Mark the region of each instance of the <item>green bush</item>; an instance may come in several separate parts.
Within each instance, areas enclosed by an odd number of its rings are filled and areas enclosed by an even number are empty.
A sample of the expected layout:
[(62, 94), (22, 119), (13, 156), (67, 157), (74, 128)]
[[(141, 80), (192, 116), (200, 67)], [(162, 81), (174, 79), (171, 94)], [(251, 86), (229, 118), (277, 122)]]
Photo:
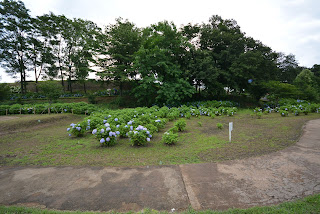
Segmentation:
[(74, 124), (73, 122), (71, 125), (70, 123), (70, 128), (67, 128), (68, 133), (69, 131), (69, 136), (73, 136), (71, 135), (78, 137), (79, 137), (83, 136), (86, 130), (85, 131), (86, 125), (85, 127), (84, 123)]
[(170, 145), (174, 144), (178, 142), (178, 134), (171, 132), (173, 131), (167, 131), (169, 132), (165, 132), (162, 137), (162, 140), (165, 144)]
[(134, 146), (145, 146), (150, 141), (150, 137), (152, 137), (147, 129), (147, 128), (144, 127), (140, 125), (133, 131), (130, 131), (128, 134), (129, 138), (130, 136), (131, 145)]
[(202, 127), (202, 123), (200, 122), (198, 122), (198, 124), (201, 128)]
[(184, 119), (180, 119), (173, 125), (178, 128), (178, 131), (184, 131), (186, 128), (186, 123)]
[(284, 110), (280, 110), (280, 114), (283, 118), (284, 117), (288, 116), (288, 111)]
[(120, 132), (119, 131), (115, 131), (115, 128), (110, 126), (102, 125), (95, 129), (91, 133), (95, 135), (96, 139), (100, 142), (101, 146), (112, 146), (116, 144), (117, 143), (117, 139), (120, 134)]
[(224, 124), (218, 123), (216, 125), (218, 129), (223, 129), (224, 126), (222, 125)]

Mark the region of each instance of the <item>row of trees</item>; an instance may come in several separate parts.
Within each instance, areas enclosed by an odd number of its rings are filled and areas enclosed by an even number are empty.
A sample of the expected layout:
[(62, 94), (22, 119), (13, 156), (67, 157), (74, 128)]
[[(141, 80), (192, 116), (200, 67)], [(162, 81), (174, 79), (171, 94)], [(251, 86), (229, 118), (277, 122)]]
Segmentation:
[[(304, 83), (311, 87), (306, 93), (300, 93), (299, 96), (316, 99), (319, 83), (320, 66), (316, 65), (309, 71), (300, 72), (304, 69), (299, 67), (294, 55), (288, 55), (274, 52), (271, 48), (244, 34), (235, 20), (223, 19), (219, 16), (212, 16), (208, 23), (198, 24), (189, 24), (179, 29), (171, 22), (163, 21), (145, 28), (139, 28), (127, 20), (117, 19), (115, 24), (108, 25), (104, 31), (91, 21), (79, 19), (69, 19), (63, 15), (47, 14), (33, 18), (22, 2), (13, 0), (5, 0), (0, 3), (0, 36), (1, 40), (0, 45), (1, 66), (13, 75), (20, 74), (21, 90), (25, 92), (25, 80), (28, 72), (34, 72), (36, 82), (41, 78), (58, 78), (62, 80), (62, 85), (68, 79), (68, 89), (72, 91), (71, 80), (76, 79), (84, 83), (90, 72), (95, 72), (103, 81), (111, 81), (118, 84), (122, 95), (123, 83), (130, 81), (134, 82), (132, 93), (141, 105), (150, 105), (154, 103), (173, 103), (182, 101), (192, 96), (201, 96), (209, 99), (223, 96), (226, 92), (238, 94), (249, 93), (257, 99), (269, 92), (276, 93), (275, 87), (292, 88), (288, 96), (294, 96), (293, 90), (305, 89)], [(300, 76), (311, 76), (311, 82), (306, 83), (307, 79)], [(309, 96), (311, 90), (314, 95)]]

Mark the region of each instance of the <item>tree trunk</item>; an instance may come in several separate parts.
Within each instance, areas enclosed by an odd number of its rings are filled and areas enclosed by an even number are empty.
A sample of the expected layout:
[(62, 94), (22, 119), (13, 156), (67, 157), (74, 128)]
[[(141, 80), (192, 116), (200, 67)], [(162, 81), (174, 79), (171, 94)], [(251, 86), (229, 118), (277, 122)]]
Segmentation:
[(87, 94), (85, 80), (83, 83), (83, 86), (85, 94)]
[(119, 90), (120, 88), (120, 96), (122, 96), (123, 88), (123, 83), (124, 82), (120, 81)]

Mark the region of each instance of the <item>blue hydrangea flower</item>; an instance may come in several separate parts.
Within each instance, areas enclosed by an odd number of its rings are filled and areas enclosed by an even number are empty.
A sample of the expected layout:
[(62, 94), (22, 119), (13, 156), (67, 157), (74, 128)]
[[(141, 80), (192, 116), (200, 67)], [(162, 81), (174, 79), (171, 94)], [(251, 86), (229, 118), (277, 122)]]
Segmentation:
[(100, 141), (101, 144), (105, 142), (105, 139), (103, 137)]
[(102, 133), (100, 134), (104, 133), (104, 129), (101, 129), (100, 133)]
[(149, 131), (146, 132), (149, 136), (150, 132)]
[(104, 125), (106, 122), (107, 124), (107, 120), (103, 120)]
[(70, 128), (67, 128), (67, 131), (70, 131)]
[(115, 132), (117, 133), (115, 134), (120, 135), (120, 132), (118, 131)]
[(147, 135), (150, 137), (148, 138), (152, 138), (152, 135), (151, 134)]
[(103, 124), (107, 127), (110, 127), (110, 124), (108, 123)]
[(106, 131), (110, 131), (111, 129), (112, 128), (108, 127), (107, 126)]
[(127, 124), (126, 126), (125, 124), (125, 128), (128, 128)]
[(115, 126), (118, 128), (121, 126), (119, 125)]
[(111, 137), (115, 134), (111, 131), (109, 133), (110, 138)]
[(92, 132), (92, 134), (96, 134), (97, 133), (97, 129), (94, 129)]
[(69, 137), (71, 137), (71, 134), (69, 134)]
[(132, 125), (132, 121), (130, 121), (126, 124), (131, 125)]
[(116, 118), (113, 120), (117, 122), (118, 120), (118, 118)]
[(150, 139), (150, 138), (146, 138), (146, 139), (149, 143)]
[(109, 142), (110, 140), (109, 136), (108, 138), (107, 136), (106, 141)]
[(132, 131), (133, 130), (133, 126), (130, 126), (130, 130)]

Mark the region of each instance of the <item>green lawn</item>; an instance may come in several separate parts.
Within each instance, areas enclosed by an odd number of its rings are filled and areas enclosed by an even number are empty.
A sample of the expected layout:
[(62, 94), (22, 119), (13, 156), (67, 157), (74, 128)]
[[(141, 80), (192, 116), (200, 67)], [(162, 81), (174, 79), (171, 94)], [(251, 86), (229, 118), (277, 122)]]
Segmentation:
[[(208, 214), (261, 214), (259, 213), (268, 214), (315, 214), (319, 213), (320, 209), (320, 194), (310, 196), (303, 199), (291, 202), (286, 202), (279, 205), (273, 206), (255, 207), (247, 209), (230, 209), (226, 211), (212, 211), (214, 210), (198, 211), (193, 210), (191, 209), (180, 213), (187, 214), (199, 213)], [(58, 211), (48, 210), (33, 208), (20, 207), (12, 206), (0, 206), (0, 213), (5, 214), (50, 214), (92, 214), (96, 212), (92, 212), (68, 211)], [(153, 210), (148, 209), (144, 209), (143, 212), (138, 212), (141, 213), (147, 214), (158, 213), (168, 213), (166, 212), (160, 212)], [(97, 213), (103, 213), (102, 211)], [(132, 211), (127, 213), (133, 213)], [(115, 211), (111, 213), (116, 213)]]
[[(179, 142), (175, 145), (169, 146), (162, 143), (161, 138), (163, 133), (173, 126), (174, 122), (169, 122), (164, 129), (155, 134), (148, 146), (144, 147), (132, 147), (127, 138), (119, 140), (117, 145), (113, 147), (101, 147), (98, 141), (89, 133), (84, 138), (68, 137), (66, 130), (70, 123), (80, 121), (85, 117), (71, 114), (33, 115), (13, 115), (20, 118), (4, 121), (0, 119), (0, 165), (26, 165), (59, 166), (73, 165), (84, 166), (130, 166), (191, 163), (212, 162), (233, 159), (237, 159), (260, 155), (280, 150), (295, 143), (300, 136), (303, 124), (308, 120), (320, 118), (320, 114), (313, 114), (297, 116), (282, 117), (276, 113), (264, 115), (260, 120), (251, 115), (252, 111), (242, 110), (234, 117), (220, 116), (213, 119), (209, 117), (193, 118), (187, 121), (186, 131), (179, 133)], [(232, 143), (228, 143), (228, 122), (234, 122), (233, 139)], [(221, 131), (216, 127), (216, 123), (222, 123), (224, 127)]]

